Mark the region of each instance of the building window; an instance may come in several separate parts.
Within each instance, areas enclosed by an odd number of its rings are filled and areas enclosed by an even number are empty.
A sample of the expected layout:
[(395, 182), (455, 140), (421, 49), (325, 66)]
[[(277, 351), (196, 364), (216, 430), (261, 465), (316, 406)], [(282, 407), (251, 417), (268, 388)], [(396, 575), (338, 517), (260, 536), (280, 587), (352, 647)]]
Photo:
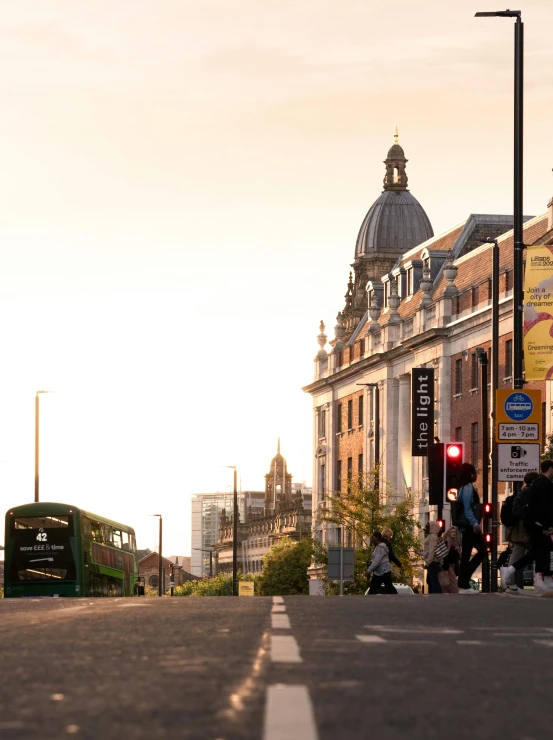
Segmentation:
[(504, 373), (505, 373), (504, 377), (508, 378), (512, 376), (512, 366), (513, 362), (512, 345), (512, 340), (508, 339), (505, 343), (505, 364)]
[(456, 360), (455, 367), (455, 394), (459, 396), (462, 392), (462, 358)]
[(409, 268), (407, 271), (407, 295), (412, 295), (413, 293), (413, 268)]
[(508, 269), (505, 273), (505, 292), (507, 292), (511, 290), (512, 286), (512, 271)]
[(477, 307), (478, 303), (478, 288), (474, 286), (471, 290), (471, 305), (473, 309)]
[(493, 284), (491, 279), (488, 279), (487, 284), (487, 290), (488, 300), (492, 300), (493, 298)]
[(479, 368), (478, 357), (476, 353), (472, 353), (471, 358), (471, 389), (477, 389), (479, 385), (478, 379), (479, 377)]
[(351, 364), (354, 360), (354, 345), (351, 345), (350, 349), (349, 350), (349, 360)]
[(319, 414), (319, 438), (323, 438), (326, 437), (326, 410), (321, 408), (320, 407)]
[(325, 500), (326, 478), (326, 464), (324, 463), (319, 466), (319, 489), (318, 493), (319, 501)]
[(359, 426), (363, 426), (364, 422), (364, 398), (361, 394), (358, 398), (358, 424)]
[(471, 460), (472, 464), (476, 469), (478, 466), (478, 449), (479, 451), (478, 443), (478, 422), (476, 422), (471, 424)]
[(358, 476), (361, 481), (364, 473), (363, 468), (363, 455), (362, 453), (358, 455)]
[(353, 402), (352, 400), (348, 400), (347, 407), (347, 418), (348, 430), (351, 430), (353, 427)]
[(340, 402), (337, 406), (337, 412), (336, 425), (337, 433), (341, 433), (342, 431), (342, 405)]
[(359, 344), (360, 348), (360, 355), (361, 359), (364, 355), (365, 353), (365, 340), (363, 339), (361, 339)]
[(462, 427), (456, 427), (455, 430), (455, 441), (458, 442), (462, 442)]
[(351, 486), (353, 475), (353, 459), (354, 458), (350, 457), (347, 460), (347, 488), (348, 492), (351, 491)]
[(336, 484), (335, 488), (338, 493), (341, 492), (342, 480), (342, 461), (338, 460), (336, 464)]

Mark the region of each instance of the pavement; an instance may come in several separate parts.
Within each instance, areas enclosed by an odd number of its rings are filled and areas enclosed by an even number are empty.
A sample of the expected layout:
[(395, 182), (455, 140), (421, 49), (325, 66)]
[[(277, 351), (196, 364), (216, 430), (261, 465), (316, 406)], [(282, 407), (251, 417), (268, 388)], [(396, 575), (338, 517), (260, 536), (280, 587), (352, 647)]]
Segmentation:
[(1, 675), (0, 708), (0, 740), (68, 737), (99, 739), (186, 738), (214, 740), (366, 740), (488, 738), (536, 740), (548, 737), (553, 718), (551, 687), (553, 648), (553, 599), (495, 594), (347, 597), (247, 597), (0, 600)]

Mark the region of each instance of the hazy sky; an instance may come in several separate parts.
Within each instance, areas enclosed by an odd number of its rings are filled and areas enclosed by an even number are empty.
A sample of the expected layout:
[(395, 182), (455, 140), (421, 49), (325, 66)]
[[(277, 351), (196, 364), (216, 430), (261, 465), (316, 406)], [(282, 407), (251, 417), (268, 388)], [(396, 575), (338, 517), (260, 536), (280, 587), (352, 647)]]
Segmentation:
[[(512, 212), (512, 104), (513, 22), (506, 19), (473, 19), (474, 11), (496, 9), (496, 3), (397, 0), (393, 2), (306, 0), (117, 0), (22, 0), (2, 3), (0, 34), (0, 333), (0, 498), (3, 508), (33, 500), (34, 396), (38, 388), (58, 391), (41, 400), (41, 498), (79, 505), (136, 526), (140, 547), (155, 546), (157, 522), (145, 515), (160, 512), (165, 516), (166, 553), (188, 554), (190, 546), (190, 493), (231, 486), (233, 473), (219, 466), (237, 464), (244, 488), (260, 489), (279, 436), (294, 479), (311, 480), (311, 404), (300, 388), (311, 380), (319, 319), (324, 318), (330, 338), (343, 297), (359, 224), (382, 188), (383, 163), (397, 121), (407, 158), (410, 189), (424, 206), (437, 234), (471, 214)], [(522, 2), (526, 34), (525, 213), (543, 213), (553, 192), (551, 122), (553, 114), (552, 0)]]

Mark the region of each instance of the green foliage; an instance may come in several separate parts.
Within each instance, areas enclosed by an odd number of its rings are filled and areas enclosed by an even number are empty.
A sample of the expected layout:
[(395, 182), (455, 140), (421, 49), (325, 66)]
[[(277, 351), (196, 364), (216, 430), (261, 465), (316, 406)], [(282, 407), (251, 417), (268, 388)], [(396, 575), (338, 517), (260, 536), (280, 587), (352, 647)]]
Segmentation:
[(259, 583), (261, 595), (307, 595), (309, 591), (307, 569), (310, 565), (313, 553), (313, 540), (309, 537), (304, 537), (299, 542), (295, 542), (286, 536), (280, 540), (263, 558), (263, 568)]
[[(232, 596), (232, 574), (221, 573), (211, 578), (206, 578), (199, 580), (188, 581), (174, 590), (175, 596)], [(238, 572), (237, 577), (237, 581), (255, 581), (254, 591), (258, 593), (257, 579), (252, 575), (243, 576), (242, 572)]]
[[(400, 498), (391, 486), (380, 478), (376, 470), (366, 476), (350, 482), (349, 491), (337, 493), (330, 499), (331, 507), (321, 516), (321, 520), (342, 527), (344, 531), (350, 534), (355, 551), (354, 582), (344, 582), (344, 594), (363, 594), (367, 587), (367, 580), (364, 573), (371, 558), (373, 549), (369, 538), (373, 532), (389, 527), (393, 532), (392, 545), (395, 554), (404, 567), (399, 571), (393, 566), (395, 582), (411, 583), (414, 576), (420, 569), (420, 557), (417, 553), (422, 549), (419, 523), (413, 514), (413, 501), (411, 497)], [(327, 561), (326, 549), (319, 545), (315, 547), (315, 560), (326, 567)], [(339, 593), (339, 583), (329, 582), (325, 575), (324, 581), (326, 594)]]
[(546, 459), (553, 459), (553, 435), (546, 435), (546, 443), (544, 446), (540, 459), (542, 461)]

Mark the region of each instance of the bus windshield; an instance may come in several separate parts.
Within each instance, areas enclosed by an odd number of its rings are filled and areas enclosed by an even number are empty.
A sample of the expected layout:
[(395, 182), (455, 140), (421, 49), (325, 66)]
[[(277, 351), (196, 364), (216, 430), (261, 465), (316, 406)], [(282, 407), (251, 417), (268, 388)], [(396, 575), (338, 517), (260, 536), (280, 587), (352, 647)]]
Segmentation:
[(10, 575), (12, 582), (21, 581), (35, 581), (76, 580), (76, 568), (69, 537), (73, 536), (73, 515), (51, 515), (49, 516), (25, 516), (13, 518), (11, 537), (13, 541)]

